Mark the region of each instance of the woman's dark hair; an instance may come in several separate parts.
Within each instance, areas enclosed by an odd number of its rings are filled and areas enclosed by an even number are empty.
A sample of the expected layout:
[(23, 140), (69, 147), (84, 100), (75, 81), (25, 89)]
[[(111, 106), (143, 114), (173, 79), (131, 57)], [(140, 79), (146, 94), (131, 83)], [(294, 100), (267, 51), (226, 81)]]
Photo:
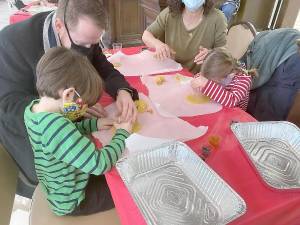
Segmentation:
[[(167, 3), (169, 7), (171, 14), (176, 15), (181, 14), (185, 6), (183, 2), (180, 0), (167, 0)], [(219, 0), (206, 0), (203, 7), (204, 7), (204, 15), (207, 15), (210, 11), (215, 5), (218, 1)]]

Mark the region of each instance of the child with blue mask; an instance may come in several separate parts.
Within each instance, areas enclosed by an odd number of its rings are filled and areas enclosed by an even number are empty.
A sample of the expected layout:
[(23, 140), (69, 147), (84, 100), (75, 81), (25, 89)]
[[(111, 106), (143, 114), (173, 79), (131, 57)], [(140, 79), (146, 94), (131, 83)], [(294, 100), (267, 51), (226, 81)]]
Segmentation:
[[(35, 170), (41, 187), (45, 194), (51, 209), (58, 216), (68, 215), (79, 216), (112, 209), (114, 205), (107, 183), (103, 174), (110, 170), (121, 156), (125, 146), (125, 140), (130, 134), (133, 121), (124, 122), (104, 117), (78, 120), (85, 112), (87, 107), (95, 104), (101, 96), (104, 86), (100, 77), (95, 69), (86, 57), (72, 50), (60, 47), (49, 49), (40, 60), (36, 68), (37, 79), (36, 86), (40, 98), (32, 101), (25, 109), (24, 120), (27, 131), (34, 155)], [(87, 136), (94, 132), (114, 128), (116, 132), (109, 144), (99, 149)]]
[(248, 105), (250, 88), (252, 83), (252, 76), (256, 75), (255, 71), (247, 71), (241, 67), (237, 60), (233, 58), (227, 50), (223, 48), (217, 48), (209, 53), (204, 62), (201, 68), (201, 72), (195, 75), (195, 77), (192, 81), (191, 84), (194, 90), (205, 95), (209, 97), (214, 101), (221, 104), (226, 107), (238, 107), (246, 111)]

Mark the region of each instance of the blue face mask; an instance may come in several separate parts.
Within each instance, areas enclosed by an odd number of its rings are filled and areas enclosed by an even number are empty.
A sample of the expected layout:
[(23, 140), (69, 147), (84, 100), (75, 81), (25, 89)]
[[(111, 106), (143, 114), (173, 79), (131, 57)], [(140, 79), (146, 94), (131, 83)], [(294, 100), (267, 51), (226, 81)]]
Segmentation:
[(220, 84), (225, 87), (225, 86), (229, 85), (232, 81), (234, 76), (234, 73), (232, 73), (230, 74), (224, 78), (220, 81)]
[(182, 0), (182, 1), (187, 9), (192, 12), (193, 12), (197, 11), (200, 7), (202, 7), (205, 2), (205, 0)]

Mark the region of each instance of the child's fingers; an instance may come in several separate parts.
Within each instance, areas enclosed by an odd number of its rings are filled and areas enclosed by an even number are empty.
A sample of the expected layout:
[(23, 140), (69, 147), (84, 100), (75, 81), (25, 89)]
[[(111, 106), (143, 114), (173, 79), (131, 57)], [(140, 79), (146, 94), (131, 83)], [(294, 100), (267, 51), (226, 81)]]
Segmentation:
[(91, 113), (86, 112), (84, 115), (85, 118), (89, 118), (90, 119), (94, 117), (90, 114)]

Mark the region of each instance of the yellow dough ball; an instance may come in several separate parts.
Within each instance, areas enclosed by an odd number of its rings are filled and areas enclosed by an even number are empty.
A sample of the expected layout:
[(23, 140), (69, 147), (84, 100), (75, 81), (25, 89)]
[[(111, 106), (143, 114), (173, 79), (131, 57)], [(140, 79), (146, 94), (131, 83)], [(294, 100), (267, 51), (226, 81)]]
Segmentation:
[(157, 85), (161, 85), (166, 82), (165, 77), (163, 76), (156, 76), (155, 79), (155, 81)]

